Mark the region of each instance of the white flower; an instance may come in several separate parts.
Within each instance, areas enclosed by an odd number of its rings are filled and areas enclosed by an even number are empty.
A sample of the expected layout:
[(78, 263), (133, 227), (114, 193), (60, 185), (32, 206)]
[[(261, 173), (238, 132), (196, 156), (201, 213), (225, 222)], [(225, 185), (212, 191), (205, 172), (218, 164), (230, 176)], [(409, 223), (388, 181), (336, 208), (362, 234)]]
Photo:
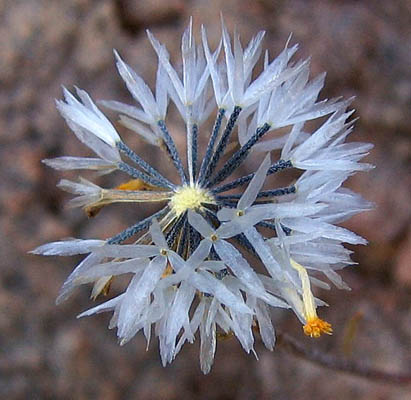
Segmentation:
[[(96, 151), (94, 147), (95, 143), (95, 136), (114, 149), (116, 144), (121, 140), (115, 129), (106, 117), (100, 111), (85, 91), (76, 88), (77, 95), (81, 98), (81, 102), (76, 99), (67, 89), (63, 88), (65, 101), (56, 101), (57, 107), (65, 119), (72, 130), (81, 141)], [(112, 153), (114, 160), (118, 160), (117, 152)]]
[(45, 164), (55, 169), (60, 170), (85, 169), (95, 170), (104, 173), (111, 172), (117, 168), (115, 164), (102, 159), (97, 158), (75, 157), (65, 156), (67, 157), (59, 157), (52, 159), (48, 159), (42, 160)]
[[(366, 240), (337, 224), (357, 213), (372, 208), (371, 204), (343, 186), (345, 180), (356, 172), (370, 169), (371, 165), (359, 162), (373, 146), (362, 143), (344, 143), (354, 126), (347, 108), (351, 100), (317, 100), (324, 81), (324, 74), (310, 81), (308, 61), (289, 63), (298, 48), (287, 44), (279, 56), (270, 61), (266, 51), (260, 75), (254, 72), (260, 58), (264, 32), (260, 32), (243, 50), (238, 34), (232, 42), (223, 23), (221, 42), (214, 52), (209, 49), (206, 32), (202, 27), (202, 46), (195, 44), (191, 19), (182, 39), (182, 72), (173, 66), (166, 48), (148, 31), (148, 36), (158, 57), (156, 89), (152, 91), (140, 76), (115, 53), (119, 72), (137, 105), (128, 105), (115, 101), (103, 101), (102, 105), (120, 113), (121, 123), (164, 152), (164, 163), (170, 161), (180, 177), (176, 183), (155, 169), (123, 142), (113, 126), (84, 91), (76, 89), (81, 102), (64, 89), (65, 101), (58, 101), (57, 106), (76, 136), (97, 154), (100, 158), (64, 157), (43, 161), (58, 170), (87, 169), (101, 174), (118, 170), (133, 178), (113, 188), (103, 188), (81, 178), (79, 182), (61, 180), (59, 187), (77, 195), (71, 202), (71, 206), (82, 206), (89, 216), (94, 216), (103, 207), (115, 202), (160, 202), (159, 211), (106, 240), (70, 240), (45, 244), (32, 252), (45, 255), (87, 255), (68, 277), (61, 290), (57, 302), (63, 301), (80, 285), (93, 283), (92, 297), (108, 293), (111, 281), (119, 275), (130, 274), (130, 281), (123, 293), (79, 315), (86, 316), (105, 311), (114, 311), (109, 327), (117, 327), (117, 335), (123, 345), (142, 329), (149, 344), (153, 332), (158, 338), (163, 365), (172, 362), (184, 344), (200, 338), (200, 365), (204, 373), (208, 373), (213, 363), (217, 339), (221, 336), (235, 335), (246, 352), (254, 351), (254, 332), (258, 330), (266, 347), (272, 351), (275, 343), (275, 332), (270, 313), (270, 307), (291, 309), (302, 323), (305, 334), (314, 337), (332, 333), (331, 325), (318, 317), (317, 308), (325, 303), (313, 295), (312, 286), (330, 288), (330, 284), (310, 275), (312, 270), (321, 274), (340, 289), (349, 289), (336, 271), (352, 263), (349, 252), (342, 243), (365, 244)], [(177, 107), (185, 127), (187, 162), (186, 169), (167, 125), (169, 100)], [(230, 177), (251, 154), (266, 153), (258, 171), (235, 179)], [(273, 187), (266, 177), (294, 168), (299, 174), (297, 180), (284, 187)], [(199, 135), (207, 135), (204, 125), (212, 110), (217, 116), (208, 138), (208, 144), (202, 153), (198, 147)], [(312, 132), (305, 126), (305, 122), (326, 116), (325, 121)], [(244, 252), (257, 258), (251, 261)], [(135, 164), (130, 166), (121, 156)]]

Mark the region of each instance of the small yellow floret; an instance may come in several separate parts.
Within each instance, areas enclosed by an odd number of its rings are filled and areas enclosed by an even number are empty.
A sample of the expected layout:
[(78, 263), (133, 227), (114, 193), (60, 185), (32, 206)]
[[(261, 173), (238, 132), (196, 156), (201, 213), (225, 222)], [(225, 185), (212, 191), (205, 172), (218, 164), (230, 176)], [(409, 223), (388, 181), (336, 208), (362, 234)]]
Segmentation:
[(304, 314), (307, 323), (303, 326), (303, 330), (306, 335), (314, 338), (318, 338), (324, 333), (330, 335), (332, 335), (333, 330), (331, 324), (321, 319), (317, 316), (316, 309), (315, 300), (313, 295), (311, 291), (310, 282), (308, 274), (305, 268), (301, 265), (292, 259), (290, 259), (291, 266), (296, 269), (298, 273), (301, 280), (302, 286), (302, 291)]
[(332, 335), (333, 330), (331, 324), (323, 320), (318, 317), (315, 318), (310, 320), (304, 325), (303, 329), (305, 334), (313, 338), (319, 338), (323, 333), (325, 334)]
[(208, 191), (196, 186), (184, 186), (179, 188), (171, 199), (170, 202), (171, 207), (177, 217), (189, 209), (193, 209), (193, 210), (201, 208), (203, 203), (213, 204), (215, 203), (214, 198), (210, 195)]

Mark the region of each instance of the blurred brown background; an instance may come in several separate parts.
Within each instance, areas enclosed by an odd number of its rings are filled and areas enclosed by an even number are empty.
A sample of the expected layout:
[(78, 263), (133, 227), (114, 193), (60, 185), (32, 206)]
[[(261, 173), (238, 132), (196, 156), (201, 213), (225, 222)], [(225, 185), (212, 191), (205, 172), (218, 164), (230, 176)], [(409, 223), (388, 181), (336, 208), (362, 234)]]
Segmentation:
[[(76, 321), (76, 315), (90, 306), (89, 288), (83, 286), (62, 306), (53, 304), (59, 288), (78, 259), (33, 257), (26, 252), (43, 243), (66, 237), (106, 237), (127, 226), (130, 219), (137, 218), (139, 211), (115, 206), (102, 212), (96, 219), (88, 221), (80, 210), (69, 210), (63, 206), (69, 197), (54, 187), (62, 175), (43, 166), (39, 160), (48, 157), (91, 154), (71, 135), (55, 108), (53, 99), (62, 97), (60, 85), (83, 87), (96, 99), (114, 99), (132, 103), (115, 69), (112, 53), (113, 47), (151, 83), (157, 61), (143, 30), (148, 27), (165, 43), (174, 57), (179, 54), (180, 36), (191, 14), (198, 32), (201, 22), (207, 26), (210, 41), (215, 44), (220, 34), (219, 15), (221, 9), (231, 31), (237, 26), (244, 42), (259, 30), (268, 30), (264, 44), (273, 56), (281, 50), (290, 32), (300, 45), (299, 57), (312, 56), (312, 74), (328, 71), (326, 86), (321, 97), (357, 95), (354, 105), (360, 118), (351, 140), (374, 142), (375, 148), (367, 159), (378, 167), (367, 174), (359, 174), (349, 181), (349, 186), (377, 204), (377, 209), (352, 219), (345, 225), (369, 239), (369, 246), (355, 248), (355, 259), (360, 265), (345, 270), (344, 277), (353, 289), (350, 293), (336, 289), (318, 294), (332, 306), (320, 312), (334, 325), (335, 335), (317, 340), (304, 339), (299, 323), (291, 313), (280, 312), (276, 317), (278, 331), (290, 333), (307, 346), (389, 371), (405, 373), (411, 371), (411, 232), (410, 228), (411, 210), (411, 1), (302, 0), (298, 1), (172, 0), (139, 1), (135, 0), (2, 0), (0, 4), (0, 308), (0, 398), (15, 399), (331, 399), (411, 399), (411, 387), (371, 381), (322, 368), (277, 349), (271, 354), (257, 341), (256, 348), (260, 361), (244, 353), (236, 340), (219, 342), (214, 368), (208, 376), (202, 376), (198, 364), (198, 343), (185, 346), (175, 362), (165, 369), (161, 367), (155, 339), (147, 352), (141, 333), (125, 347), (118, 346), (115, 333), (107, 329), (109, 314)], [(140, 145), (133, 135), (124, 134), (135, 149)], [(354, 335), (346, 334), (353, 327), (358, 329)]]

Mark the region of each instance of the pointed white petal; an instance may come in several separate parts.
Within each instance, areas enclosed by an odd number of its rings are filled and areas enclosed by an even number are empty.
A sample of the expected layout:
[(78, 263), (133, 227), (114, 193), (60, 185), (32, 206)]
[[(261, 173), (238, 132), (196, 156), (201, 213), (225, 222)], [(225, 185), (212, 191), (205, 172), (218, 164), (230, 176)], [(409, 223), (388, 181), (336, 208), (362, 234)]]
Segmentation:
[(106, 143), (115, 148), (116, 143), (121, 140), (113, 126), (109, 121), (98, 109), (86, 93), (78, 88), (77, 91), (84, 104), (75, 99), (73, 95), (64, 88), (64, 91), (66, 102), (62, 101), (57, 101), (57, 106), (62, 115), (67, 121), (77, 125), (93, 134)]
[(200, 341), (201, 339), (200, 348), (200, 365), (201, 369), (204, 374), (208, 374), (210, 372), (214, 359), (216, 347), (216, 327), (214, 322), (211, 327), (210, 332), (206, 333), (206, 327), (204, 323), (200, 324)]
[(156, 245), (157, 246), (162, 249), (168, 249), (168, 246), (164, 236), (161, 229), (160, 225), (157, 220), (158, 219), (154, 218), (149, 229), (150, 233), (151, 236), (153, 241)]
[(45, 164), (57, 170), (68, 170), (79, 169), (102, 170), (113, 170), (117, 168), (115, 164), (107, 162), (106, 160), (96, 158), (74, 157), (66, 156), (64, 157), (59, 157), (51, 159), (45, 159), (41, 161)]
[(147, 114), (145, 111), (136, 107), (116, 101), (100, 100), (98, 103), (105, 107), (109, 109), (137, 120), (149, 124), (154, 122), (152, 116)]
[(252, 245), (264, 264), (271, 276), (275, 277), (278, 279), (282, 279), (283, 275), (283, 272), (280, 266), (272, 254), (269, 247), (265, 242), (263, 237), (253, 226), (244, 232), (246, 237)]
[(80, 254), (84, 254), (89, 253), (106, 244), (106, 242), (102, 240), (90, 240), (74, 239), (70, 240), (62, 241), (48, 243), (38, 247), (29, 253), (50, 256), (55, 255), (64, 256), (68, 256)]
[(238, 298), (230, 291), (226, 287), (223, 282), (217, 279), (211, 274), (205, 271), (201, 271), (190, 276), (190, 282), (199, 290), (206, 293), (212, 294), (216, 298), (223, 304), (239, 313), (246, 313), (253, 314), (252, 310), (245, 305), (244, 301)]
[(127, 290), (123, 301), (121, 305), (118, 322), (118, 336), (127, 342), (135, 333), (137, 324), (140, 316), (144, 309), (144, 306), (147, 298), (153, 291), (161, 277), (166, 266), (167, 260), (165, 257), (155, 257), (149, 264), (139, 279), (133, 279)]
[(173, 353), (176, 343), (176, 339), (178, 334), (182, 328), (184, 323), (188, 317), (188, 313), (195, 295), (195, 290), (192, 286), (185, 282), (183, 282), (178, 289), (172, 305), (171, 306), (171, 310), (167, 320), (167, 326), (165, 334), (166, 342), (172, 345), (171, 348)]
[(366, 244), (367, 242), (365, 239), (355, 234), (347, 229), (329, 224), (324, 222), (317, 221), (306, 217), (303, 217), (298, 219), (294, 219), (284, 218), (282, 221), (283, 224), (291, 229), (304, 233), (308, 233), (315, 232), (320, 233), (323, 237), (353, 244)]
[(209, 238), (214, 232), (214, 230), (202, 216), (195, 212), (191, 210), (188, 210), (188, 220), (190, 225), (195, 229), (205, 238)]
[(336, 271), (330, 270), (325, 270), (324, 273), (327, 277), (337, 288), (350, 291), (352, 289), (346, 284), (348, 283), (344, 282), (340, 275), (335, 272)]
[(249, 288), (252, 293), (258, 293), (258, 291), (260, 295), (263, 295), (265, 291), (263, 285), (255, 272), (241, 254), (234, 246), (229, 243), (222, 240), (218, 240), (218, 241), (214, 243), (214, 247), (218, 255), (226, 264), (247, 288)]
[(224, 207), (217, 212), (217, 216), (220, 221), (222, 222), (229, 221), (233, 219), (237, 216), (238, 209), (236, 208), (228, 208)]
[(159, 250), (157, 246), (149, 245), (134, 245), (132, 244), (128, 245), (124, 245), (106, 244), (105, 246), (98, 248), (95, 252), (101, 256), (117, 258), (140, 258), (151, 257), (159, 254)]
[(150, 89), (139, 75), (129, 66), (122, 60), (118, 53), (114, 49), (114, 53), (116, 58), (116, 64), (119, 72), (121, 76), (125, 82), (128, 89), (132, 95), (142, 106), (147, 115), (151, 116), (152, 120), (154, 121), (157, 119), (163, 119), (165, 115), (160, 115), (156, 102), (152, 93)]
[(114, 276), (123, 274), (128, 273), (137, 273), (147, 266), (149, 262), (149, 258), (144, 258), (142, 259), (134, 259), (123, 261), (115, 261), (101, 264), (97, 264), (93, 266), (86, 271), (78, 275), (73, 281), (76, 285), (79, 282), (84, 283), (87, 281), (89, 282), (104, 276)]
[(256, 318), (258, 322), (259, 331), (263, 342), (267, 349), (272, 351), (275, 345), (275, 331), (271, 319), (267, 305), (262, 302), (261, 300), (257, 300), (257, 304), (255, 308), (256, 314)]
[(208, 256), (209, 255), (212, 244), (209, 240), (202, 240), (199, 244), (198, 246), (190, 257), (187, 261), (188, 264), (194, 269), (198, 267)]
[(78, 315), (77, 318), (81, 318), (87, 316), (113, 310), (122, 300), (124, 298), (124, 294), (122, 294), (118, 296), (95, 307), (92, 308)]
[(244, 193), (241, 197), (236, 208), (243, 211), (253, 204), (265, 181), (267, 174), (269, 167), (270, 169), (271, 163), (270, 154), (267, 154), (262, 163), (256, 172)]

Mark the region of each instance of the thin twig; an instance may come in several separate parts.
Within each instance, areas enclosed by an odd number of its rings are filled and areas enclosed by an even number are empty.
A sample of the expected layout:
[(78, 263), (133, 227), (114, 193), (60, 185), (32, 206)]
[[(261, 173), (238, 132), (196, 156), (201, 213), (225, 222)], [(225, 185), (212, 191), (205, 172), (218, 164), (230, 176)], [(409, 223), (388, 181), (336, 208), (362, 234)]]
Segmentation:
[(277, 346), (296, 356), (326, 368), (350, 374), (354, 376), (361, 377), (371, 380), (380, 381), (387, 383), (404, 385), (411, 384), (411, 374), (403, 374), (388, 372), (372, 368), (365, 365), (360, 362), (338, 357), (322, 352), (317, 349), (311, 349), (286, 334), (280, 333), (277, 336)]

